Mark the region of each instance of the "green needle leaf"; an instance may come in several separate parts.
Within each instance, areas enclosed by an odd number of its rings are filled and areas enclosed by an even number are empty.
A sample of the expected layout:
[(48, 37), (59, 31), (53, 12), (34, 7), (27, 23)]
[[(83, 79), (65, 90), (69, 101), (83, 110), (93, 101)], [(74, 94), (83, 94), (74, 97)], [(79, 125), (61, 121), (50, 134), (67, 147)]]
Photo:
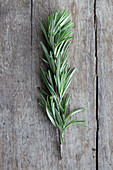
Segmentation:
[(65, 131), (67, 127), (73, 124), (81, 125), (82, 126), (87, 127), (87, 126), (81, 123), (78, 122), (85, 122), (85, 120), (78, 120), (76, 119), (71, 121), (65, 126), (64, 131)]
[(81, 108), (83, 109), (78, 109), (69, 113), (65, 120), (65, 125), (67, 123), (70, 117), (77, 113), (82, 112), (80, 111), (85, 111), (87, 109)]
[(46, 110), (48, 117), (53, 125), (56, 127), (56, 125), (54, 120), (52, 116), (51, 117), (52, 114), (47, 105), (47, 101), (46, 103)]
[(50, 44), (49, 41), (46, 31), (42, 23), (40, 21), (40, 25), (45, 37), (48, 43), (49, 44)]

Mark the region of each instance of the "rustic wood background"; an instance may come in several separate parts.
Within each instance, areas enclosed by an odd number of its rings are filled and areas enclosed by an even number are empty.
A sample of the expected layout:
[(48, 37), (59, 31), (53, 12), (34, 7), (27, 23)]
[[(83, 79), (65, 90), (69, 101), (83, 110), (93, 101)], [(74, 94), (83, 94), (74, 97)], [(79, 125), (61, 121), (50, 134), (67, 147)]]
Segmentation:
[[(0, 85), (0, 170), (96, 170), (113, 170), (113, 116), (112, 112), (113, 108), (113, 0), (44, 0), (0, 0)], [(76, 72), (69, 90), (71, 94), (71, 98), (69, 110), (72, 110), (76, 108), (84, 107), (88, 110), (80, 113), (74, 117), (85, 119), (88, 128), (84, 128), (79, 126), (74, 125), (68, 128), (64, 141), (64, 151), (62, 161), (59, 161), (59, 150), (56, 131), (49, 121), (46, 115), (41, 109), (37, 103), (37, 98), (40, 94), (37, 87), (42, 85), (39, 67), (42, 63), (39, 57), (42, 53), (42, 50), (39, 41), (44, 39), (38, 22), (47, 14), (51, 14), (55, 8), (62, 9), (66, 9), (71, 11), (72, 19), (75, 25), (73, 29), (74, 33), (74, 39), (73, 39), (69, 49), (70, 59), (69, 64), (78, 68)]]

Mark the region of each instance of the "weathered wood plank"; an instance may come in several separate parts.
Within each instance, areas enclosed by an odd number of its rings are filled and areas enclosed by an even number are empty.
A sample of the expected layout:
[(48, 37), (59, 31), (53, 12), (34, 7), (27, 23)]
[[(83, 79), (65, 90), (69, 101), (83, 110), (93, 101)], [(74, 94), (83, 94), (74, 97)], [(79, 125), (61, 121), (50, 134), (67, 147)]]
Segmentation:
[(28, 170), (32, 165), (30, 161), (31, 153), (32, 140), (29, 139), (30, 133), (32, 121), (29, 119), (32, 119), (31, 114), (31, 92), (32, 94), (31, 87), (31, 16), (30, 18), (31, 12), (31, 0), (12, 1), (14, 0), (7, 1), (3, 0), (0, 3), (0, 55), (1, 59), (0, 66), (1, 71), (0, 72), (0, 132), (0, 170), (15, 170), (20, 169), (18, 170), (24, 169)]
[(99, 119), (99, 134), (98, 139), (99, 143), (98, 148), (98, 153), (99, 169), (108, 170), (106, 169), (112, 170), (113, 168), (113, 112), (112, 114), (113, 106), (113, 1), (109, 0), (108, 1), (104, 0), (99, 0), (101, 1), (97, 1), (97, 7), (96, 5), (97, 15), (97, 47), (98, 67), (98, 98), (99, 102), (98, 106), (99, 114), (98, 121)]
[[(36, 144), (36, 139), (34, 139), (37, 152), (36, 156), (37, 164), (35, 164), (36, 168), (45, 170), (48, 169), (55, 169), (59, 170), (63, 169), (67, 170), (71, 169), (72, 170), (78, 169), (83, 170), (92, 170), (96, 169), (96, 111), (95, 100), (96, 93), (95, 88), (96, 84), (95, 79), (95, 44), (94, 21), (94, 1), (84, 1), (86, 2), (67, 0), (56, 1), (48, 0), (50, 1), (38, 0), (33, 0), (33, 12), (32, 19), (33, 23), (32, 28), (33, 28), (32, 33), (32, 50), (32, 94), (33, 94), (32, 98), (34, 105), (34, 111), (36, 114), (35, 134), (37, 137), (38, 142)], [(73, 31), (75, 37), (70, 46), (69, 52), (70, 58), (69, 62), (73, 67), (77, 67), (77, 70), (74, 76), (72, 85), (69, 89), (71, 96), (71, 100), (69, 110), (71, 110), (82, 107), (84, 107), (88, 110), (79, 114), (74, 117), (85, 119), (89, 128), (85, 128), (78, 126), (74, 126), (74, 125), (67, 130), (67, 135), (65, 135), (64, 144), (64, 152), (62, 162), (59, 162), (59, 152), (58, 148), (56, 132), (54, 128), (50, 123), (46, 115), (37, 104), (36, 97), (40, 95), (38, 89), (37, 91), (37, 86), (42, 86), (43, 84), (42, 79), (41, 81), (39, 66), (43, 65), (39, 57), (42, 53), (40, 42), (43, 38), (41, 30), (39, 24), (39, 20), (42, 20), (44, 16), (53, 12), (54, 7), (61, 9), (65, 9), (70, 10), (72, 15), (72, 19), (75, 24)]]

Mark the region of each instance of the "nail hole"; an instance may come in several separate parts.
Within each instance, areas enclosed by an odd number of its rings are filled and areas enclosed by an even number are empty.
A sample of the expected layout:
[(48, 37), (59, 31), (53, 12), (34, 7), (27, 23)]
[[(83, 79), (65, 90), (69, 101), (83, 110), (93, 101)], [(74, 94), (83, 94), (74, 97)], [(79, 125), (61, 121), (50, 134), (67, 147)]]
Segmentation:
[(94, 151), (96, 151), (96, 149), (94, 148), (91, 149)]

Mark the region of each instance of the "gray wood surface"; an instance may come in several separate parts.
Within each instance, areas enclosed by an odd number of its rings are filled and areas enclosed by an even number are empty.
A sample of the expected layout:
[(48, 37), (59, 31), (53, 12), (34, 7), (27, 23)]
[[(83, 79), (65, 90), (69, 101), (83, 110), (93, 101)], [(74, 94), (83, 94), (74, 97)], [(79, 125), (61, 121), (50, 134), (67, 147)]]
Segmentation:
[[(113, 20), (113, 2), (110, 0), (93, 0), (91, 1), (87, 0), (83, 1), (77, 0), (19, 0), (11, 1), (1, 0), (0, 3), (0, 82), (0, 170), (96, 170), (94, 169), (104, 170), (113, 169), (113, 139), (112, 135), (113, 129), (112, 113), (113, 93), (112, 86), (113, 70), (112, 62)], [(55, 7), (61, 10), (66, 9), (71, 11), (72, 19), (75, 25), (73, 29), (74, 33), (74, 38), (71, 43), (69, 50), (70, 57), (69, 62), (70, 65), (77, 68), (77, 70), (74, 75), (72, 83), (68, 90), (71, 94), (71, 98), (68, 110), (70, 111), (78, 108), (85, 107), (87, 110), (76, 115), (75, 118), (85, 119), (88, 128), (84, 128), (79, 126), (74, 125), (69, 127), (64, 137), (63, 153), (63, 157), (62, 161), (59, 160), (60, 156), (59, 151), (58, 134), (48, 119), (45, 112), (40, 107), (37, 103), (37, 99), (40, 95), (38, 87), (43, 86), (43, 82), (41, 78), (39, 66), (44, 66), (39, 57), (43, 54), (42, 49), (40, 45), (40, 41), (45, 41), (39, 25), (39, 21), (48, 14), (52, 13)], [(95, 28), (96, 20), (95, 13), (97, 16), (97, 31)], [(96, 78), (98, 74), (98, 81), (96, 85)], [(97, 126), (99, 123), (99, 131), (97, 131)], [(97, 63), (98, 65), (98, 70), (96, 71)], [(98, 89), (96, 92), (96, 86)]]
[(103, 169), (108, 170), (106, 169), (112, 170), (113, 168), (113, 110), (113, 60), (113, 1), (109, 0), (105, 1), (101, 0), (97, 2), (97, 28), (98, 38), (97, 43), (98, 49), (97, 47), (98, 65), (98, 92), (99, 96), (98, 100), (98, 114), (99, 126), (98, 145), (98, 153), (99, 169)]
[(0, 170), (11, 170), (24, 169), (28, 170), (31, 166), (31, 158), (33, 154), (34, 146), (32, 138), (30, 136), (35, 130), (33, 132), (32, 125), (36, 122), (32, 121), (34, 115), (33, 111), (33, 107), (31, 95), (32, 95), (31, 80), (31, 16), (30, 18), (31, 12), (31, 4), (30, 0), (22, 1), (13, 0), (9, 1), (4, 1), (4, 0), (0, 2), (0, 59), (1, 57), (0, 66), (0, 125)]

